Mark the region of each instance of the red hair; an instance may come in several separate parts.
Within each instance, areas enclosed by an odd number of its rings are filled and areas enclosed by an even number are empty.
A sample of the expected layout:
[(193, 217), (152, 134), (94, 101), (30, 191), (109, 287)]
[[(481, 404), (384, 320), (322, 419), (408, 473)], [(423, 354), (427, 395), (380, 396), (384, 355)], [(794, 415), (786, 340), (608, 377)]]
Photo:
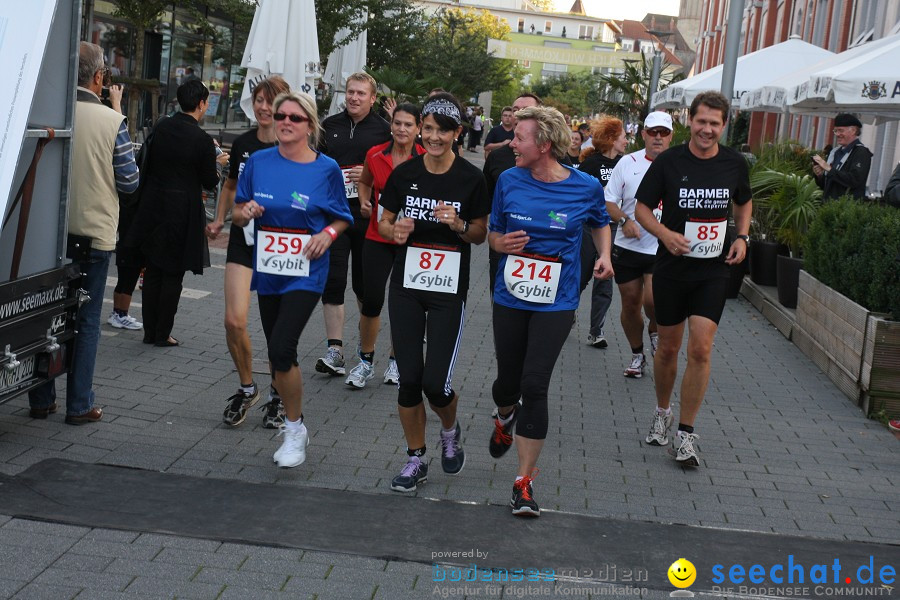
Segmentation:
[(591, 129), (592, 135), (592, 146), (584, 150), (580, 158), (583, 161), (586, 157), (598, 152), (603, 153), (609, 151), (624, 130), (624, 125), (621, 119), (610, 117), (603, 117), (594, 123)]

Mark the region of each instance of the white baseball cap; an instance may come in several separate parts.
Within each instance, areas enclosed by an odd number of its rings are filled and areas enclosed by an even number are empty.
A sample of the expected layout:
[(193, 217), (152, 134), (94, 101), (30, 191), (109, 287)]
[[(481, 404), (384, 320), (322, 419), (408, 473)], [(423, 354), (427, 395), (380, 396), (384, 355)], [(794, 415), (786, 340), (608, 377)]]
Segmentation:
[(644, 128), (648, 129), (661, 126), (666, 128), (671, 131), (673, 131), (673, 124), (671, 116), (667, 113), (662, 111), (653, 111), (655, 112), (650, 112), (644, 122)]

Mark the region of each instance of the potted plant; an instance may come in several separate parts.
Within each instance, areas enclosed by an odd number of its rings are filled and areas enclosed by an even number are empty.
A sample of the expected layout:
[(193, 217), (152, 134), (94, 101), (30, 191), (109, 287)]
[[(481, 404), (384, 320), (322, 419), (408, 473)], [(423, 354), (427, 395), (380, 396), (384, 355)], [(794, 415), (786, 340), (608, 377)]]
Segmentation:
[(800, 174), (780, 172), (772, 169), (764, 169), (755, 173), (751, 179), (751, 185), (754, 190), (759, 190), (761, 198), (758, 202), (759, 211), (766, 215), (774, 232), (775, 239), (789, 248), (789, 255), (776, 257), (776, 279), (779, 303), (788, 308), (797, 308), (797, 288), (799, 284), (799, 273), (803, 263), (801, 256), (801, 246), (807, 231), (817, 213), (822, 201), (822, 192), (813, 177), (807, 174)]
[(754, 212), (751, 224), (750, 262), (749, 266), (751, 278), (754, 283), (764, 286), (775, 286), (777, 282), (777, 256), (789, 254), (789, 249), (777, 236), (778, 224), (776, 220), (778, 215), (769, 209), (767, 201), (779, 188), (778, 182), (772, 186), (771, 181), (772, 175), (762, 175), (772, 171), (784, 174), (803, 174), (808, 171), (809, 157), (808, 151), (801, 145), (795, 142), (789, 141), (777, 144), (770, 144), (763, 148), (755, 162), (751, 164), (750, 175)]

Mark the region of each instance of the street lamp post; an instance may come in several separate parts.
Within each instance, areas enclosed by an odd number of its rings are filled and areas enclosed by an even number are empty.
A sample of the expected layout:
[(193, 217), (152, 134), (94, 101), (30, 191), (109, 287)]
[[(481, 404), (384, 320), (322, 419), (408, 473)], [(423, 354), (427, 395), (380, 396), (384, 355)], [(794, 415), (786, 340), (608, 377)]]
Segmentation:
[(648, 99), (647, 105), (648, 113), (652, 108), (651, 103), (653, 94), (656, 93), (659, 83), (661, 73), (662, 59), (662, 50), (660, 46), (663, 44), (663, 39), (671, 35), (671, 32), (647, 30), (650, 34), (657, 38), (657, 43), (654, 48), (651, 73), (651, 77), (647, 95)]
[[(733, 96), (737, 61), (741, 38), (741, 24), (744, 7), (744, 0), (730, 0), (725, 45), (725, 49), (721, 85), (721, 92), (731, 103)], [(726, 122), (722, 135), (722, 139), (728, 140), (730, 120)]]

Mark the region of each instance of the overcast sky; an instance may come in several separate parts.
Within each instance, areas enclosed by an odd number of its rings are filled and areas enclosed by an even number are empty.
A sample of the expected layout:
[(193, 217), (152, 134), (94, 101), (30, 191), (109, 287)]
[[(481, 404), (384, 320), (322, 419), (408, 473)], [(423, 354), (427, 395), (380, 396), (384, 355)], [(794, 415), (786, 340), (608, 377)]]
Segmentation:
[[(602, 18), (641, 20), (648, 13), (678, 15), (679, 0), (583, 0), (587, 15)], [(555, 0), (556, 10), (567, 11), (573, 4), (575, 0)]]

